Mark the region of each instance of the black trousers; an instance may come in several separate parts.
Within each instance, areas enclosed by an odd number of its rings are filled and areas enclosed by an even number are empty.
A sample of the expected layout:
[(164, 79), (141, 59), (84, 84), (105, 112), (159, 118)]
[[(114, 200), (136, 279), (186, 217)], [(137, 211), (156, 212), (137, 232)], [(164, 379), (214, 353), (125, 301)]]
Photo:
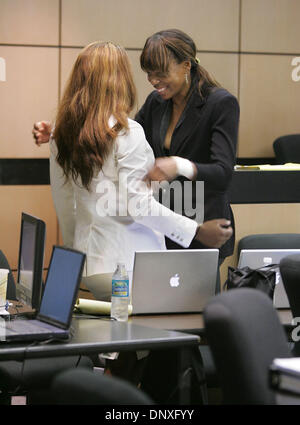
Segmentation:
[(216, 285), (215, 294), (218, 294), (221, 290), (221, 286), (220, 271), (220, 267), (224, 261), (226, 259), (224, 258), (219, 258), (217, 274)]

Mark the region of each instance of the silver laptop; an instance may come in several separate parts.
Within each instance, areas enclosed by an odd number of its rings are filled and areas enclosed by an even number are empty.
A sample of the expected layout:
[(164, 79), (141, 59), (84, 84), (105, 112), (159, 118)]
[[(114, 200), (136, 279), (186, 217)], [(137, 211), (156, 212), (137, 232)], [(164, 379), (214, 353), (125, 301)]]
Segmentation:
[(197, 250), (176, 250), (137, 252), (135, 254), (132, 282), (132, 296), (133, 314), (191, 313), (192, 312), (202, 312), (209, 299), (215, 294), (219, 252), (217, 249), (201, 249)]
[[(239, 269), (240, 268), (247, 266), (254, 269), (261, 267), (268, 264), (279, 264), (282, 258), (289, 255), (294, 254), (300, 254), (300, 250), (298, 249), (256, 249), (252, 249), (250, 250), (241, 250), (238, 265)], [(284, 287), (280, 273), (279, 266), (276, 270), (276, 285), (274, 293), (273, 303), (275, 308), (290, 308), (288, 299)]]

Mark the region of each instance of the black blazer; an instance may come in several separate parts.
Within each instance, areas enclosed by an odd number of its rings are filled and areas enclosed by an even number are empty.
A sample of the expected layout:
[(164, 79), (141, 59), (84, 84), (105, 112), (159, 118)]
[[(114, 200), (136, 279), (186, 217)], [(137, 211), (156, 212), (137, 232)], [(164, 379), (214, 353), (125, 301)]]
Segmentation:
[[(236, 98), (223, 88), (207, 88), (203, 100), (196, 91), (191, 96), (185, 109), (172, 135), (169, 155), (186, 158), (195, 163), (198, 170), (197, 180), (204, 181), (204, 220), (219, 218), (227, 218), (231, 220), (234, 227), (234, 221), (228, 198), (228, 190), (235, 164), (239, 117), (239, 106)], [(148, 97), (140, 110), (135, 117), (136, 121), (140, 123), (144, 129), (146, 137), (154, 152), (155, 157), (166, 156), (163, 145), (164, 141), (161, 136), (161, 129), (163, 118), (171, 104), (171, 100), (164, 101), (155, 90)], [(220, 257), (224, 258), (232, 254), (234, 246), (234, 236), (220, 248)], [(189, 248), (204, 248), (199, 242), (194, 241)], [(167, 243), (169, 248), (180, 248), (172, 244)]]

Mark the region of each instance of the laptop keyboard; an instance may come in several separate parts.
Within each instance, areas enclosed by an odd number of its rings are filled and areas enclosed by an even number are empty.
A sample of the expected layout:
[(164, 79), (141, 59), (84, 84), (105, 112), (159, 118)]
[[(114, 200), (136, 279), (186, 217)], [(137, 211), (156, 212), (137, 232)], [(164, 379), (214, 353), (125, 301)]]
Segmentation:
[(28, 321), (24, 320), (16, 320), (14, 321), (5, 323), (5, 328), (16, 333), (21, 333), (25, 335), (27, 334), (36, 333), (50, 333), (48, 332), (54, 328), (50, 325), (37, 321), (32, 320)]

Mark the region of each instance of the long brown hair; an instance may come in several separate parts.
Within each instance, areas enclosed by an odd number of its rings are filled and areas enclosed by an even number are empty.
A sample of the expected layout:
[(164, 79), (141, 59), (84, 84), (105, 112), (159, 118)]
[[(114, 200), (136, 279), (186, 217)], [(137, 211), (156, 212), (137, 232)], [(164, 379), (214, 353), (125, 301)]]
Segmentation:
[[(57, 161), (62, 168), (65, 176), (70, 177), (76, 182), (79, 176), (84, 187), (88, 190), (95, 171), (101, 169), (106, 158), (112, 148), (113, 142), (122, 129), (128, 129), (128, 115), (134, 106), (136, 98), (136, 91), (129, 61), (127, 54), (123, 48), (110, 42), (94, 42), (85, 47), (78, 57), (74, 65), (59, 106), (55, 124), (54, 137), (58, 150)], [(109, 120), (112, 115), (116, 122), (112, 128), (109, 124)]]
[(170, 61), (173, 59), (178, 63), (182, 63), (184, 61), (190, 61), (191, 65), (191, 86), (188, 95), (192, 90), (197, 89), (201, 97), (204, 97), (204, 87), (221, 87), (220, 85), (206, 69), (198, 63), (198, 60), (196, 56), (196, 46), (193, 40), (185, 33), (177, 29), (170, 29), (157, 32), (147, 39), (140, 57), (141, 68), (146, 72), (154, 72), (167, 73), (168, 71)]

